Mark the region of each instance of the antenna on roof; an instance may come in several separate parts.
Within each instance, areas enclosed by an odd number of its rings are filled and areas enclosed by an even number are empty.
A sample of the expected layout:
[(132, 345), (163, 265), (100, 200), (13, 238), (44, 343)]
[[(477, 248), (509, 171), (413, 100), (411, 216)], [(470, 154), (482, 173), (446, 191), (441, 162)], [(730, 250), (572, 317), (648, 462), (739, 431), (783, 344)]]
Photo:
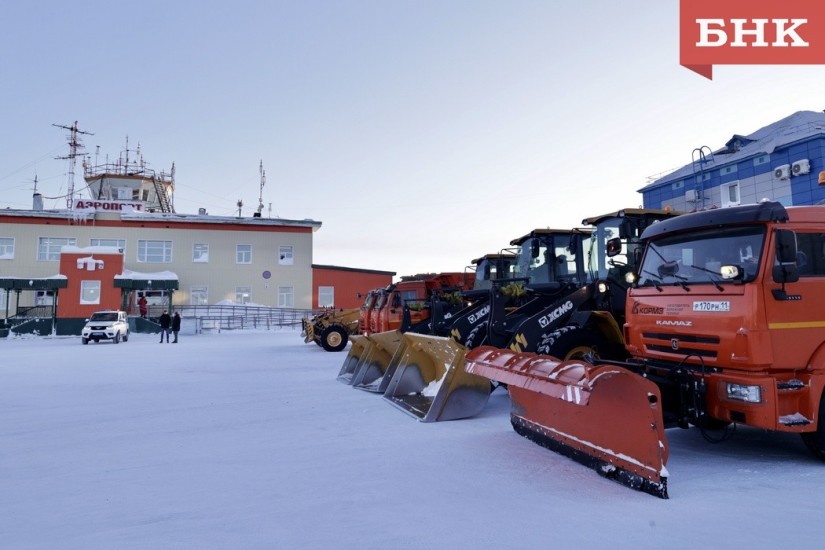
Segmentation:
[(79, 152), (83, 147), (78, 135), (95, 135), (89, 132), (79, 130), (77, 120), (71, 126), (55, 124), (53, 126), (71, 131), (68, 138), (70, 150), (68, 156), (58, 157), (55, 158), (59, 160), (70, 160), (70, 164), (68, 184), (67, 203), (67, 209), (72, 209), (74, 194), (74, 179), (76, 159), (80, 154)]
[(241, 209), (243, 205), (243, 202), (240, 198), (235, 205), (238, 207), (238, 217), (241, 217)]
[(262, 200), (262, 194), (265, 183), (266, 176), (265, 175), (265, 171), (263, 168), (262, 160), (261, 159), (259, 166), (260, 181), (259, 192), (259, 204), (256, 213), (252, 216), (257, 217), (261, 217), (261, 214), (264, 207), (264, 204)]

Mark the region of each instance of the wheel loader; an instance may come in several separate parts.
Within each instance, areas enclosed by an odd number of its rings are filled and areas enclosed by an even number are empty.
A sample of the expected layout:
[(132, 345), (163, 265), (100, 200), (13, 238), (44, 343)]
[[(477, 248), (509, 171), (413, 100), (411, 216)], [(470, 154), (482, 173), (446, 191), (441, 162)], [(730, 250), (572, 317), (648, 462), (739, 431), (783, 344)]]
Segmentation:
[(651, 225), (643, 232), (644, 251), (637, 268), (625, 275), (630, 285), (626, 299), (625, 346), (630, 358), (622, 361), (590, 357), (569, 359), (489, 347), (477, 348), (466, 355), (465, 370), (508, 384), (513, 405), (510, 422), (518, 433), (597, 470), (603, 476), (662, 498), (668, 498), (668, 444), (664, 429), (677, 427), (699, 429), (707, 439), (717, 442), (729, 437), (737, 423), (771, 431), (797, 433), (815, 456), (825, 461), (825, 399), (825, 336), (821, 311), (825, 310), (825, 206), (786, 207), (774, 201), (756, 204), (696, 212)]
[(430, 310), (422, 306), (432, 294), (445, 295), (471, 287), (474, 279), (474, 275), (457, 272), (448, 272), (436, 274), (422, 274), (402, 278), (400, 282), (390, 285), (378, 295), (368, 317), (369, 330), (353, 341), (353, 345), (338, 374), (338, 380), (350, 386), (363, 380), (363, 375), (356, 375), (359, 363), (387, 365), (398, 344), (397, 336), (403, 320), (405, 302), (416, 303), (409, 323), (413, 325), (422, 325), (429, 318)]
[[(401, 324), (397, 330), (371, 334), (365, 348), (353, 351), (341, 372), (346, 376), (343, 381), (351, 383), (355, 388), (374, 393), (384, 393), (397, 366), (393, 359), (399, 355), (399, 349), (407, 344), (401, 333), (427, 334), (447, 336), (454, 321), (482, 308), (488, 297), (491, 281), (499, 277), (507, 277), (512, 271), (518, 257), (510, 251), (485, 255), (472, 261), (472, 267), (468, 268), (469, 276), (463, 280), (472, 281), (472, 289), (446, 287), (432, 291), (427, 300), (410, 299), (404, 300)], [(353, 372), (351, 378), (346, 378), (348, 370)], [(421, 311), (428, 312), (422, 315)]]
[(538, 229), (510, 242), (516, 249), (517, 262), (512, 272), (513, 278), (494, 280), (484, 299), (479, 300), (455, 317), (449, 325), (449, 335), (403, 333), (404, 344), (392, 359), (388, 370), (393, 372), (388, 382), (386, 374), (379, 390), (385, 385), (382, 397), (394, 406), (424, 422), (451, 420), (473, 416), (484, 408), (494, 387), (489, 380), (466, 372), (462, 367), (466, 350), (482, 343), (493, 341), (503, 347), (511, 337), (512, 328), (518, 326), (519, 320), (529, 317), (581, 285), (586, 277), (581, 251), (590, 238), (590, 231), (581, 229)]
[(302, 319), (302, 334), (305, 343), (314, 342), (328, 351), (335, 352), (343, 350), (346, 346), (349, 339), (358, 335), (362, 324), (365, 311), (369, 311), (380, 289), (376, 289), (367, 292), (364, 303), (359, 308), (343, 309), (326, 308), (308, 319)]

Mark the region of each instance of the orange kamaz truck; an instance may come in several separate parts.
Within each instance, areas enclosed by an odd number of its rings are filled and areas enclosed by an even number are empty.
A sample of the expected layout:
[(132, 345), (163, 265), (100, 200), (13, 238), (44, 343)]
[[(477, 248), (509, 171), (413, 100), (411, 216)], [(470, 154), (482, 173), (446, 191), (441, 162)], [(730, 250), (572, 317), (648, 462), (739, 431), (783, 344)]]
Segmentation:
[(636, 271), (630, 274), (623, 334), (631, 361), (603, 361), (593, 356), (573, 361), (491, 348), (474, 350), (466, 357), (466, 370), (508, 384), (513, 405), (511, 422), (518, 433), (590, 466), (610, 478), (655, 495), (666, 497), (668, 447), (664, 428), (695, 426), (717, 441), (736, 423), (773, 431), (799, 433), (810, 451), (825, 460), (825, 431), (823, 397), (825, 382), (825, 206), (786, 207), (774, 201), (757, 204), (696, 212), (652, 224), (643, 233), (644, 250)]

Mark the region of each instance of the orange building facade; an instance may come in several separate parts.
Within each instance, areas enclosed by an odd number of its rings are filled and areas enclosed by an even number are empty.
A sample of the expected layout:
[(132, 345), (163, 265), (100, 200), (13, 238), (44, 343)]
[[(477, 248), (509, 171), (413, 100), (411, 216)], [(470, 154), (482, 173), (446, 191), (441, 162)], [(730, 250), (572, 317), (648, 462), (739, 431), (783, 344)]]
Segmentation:
[(359, 307), (362, 303), (367, 292), (372, 289), (385, 287), (391, 284), (396, 273), (392, 272), (324, 265), (312, 264), (313, 280), (313, 308), (332, 307), (339, 309), (347, 309)]

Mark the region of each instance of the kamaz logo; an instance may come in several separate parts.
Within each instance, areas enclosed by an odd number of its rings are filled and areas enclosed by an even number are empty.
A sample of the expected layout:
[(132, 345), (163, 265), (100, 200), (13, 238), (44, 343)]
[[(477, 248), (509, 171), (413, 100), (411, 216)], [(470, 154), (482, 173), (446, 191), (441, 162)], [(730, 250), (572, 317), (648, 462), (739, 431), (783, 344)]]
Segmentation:
[(468, 318), (469, 324), (474, 324), (482, 319), (488, 315), (490, 311), (490, 307), (491, 306), (487, 305), (477, 312), (472, 314)]
[(554, 310), (550, 313), (538, 319), (538, 321), (541, 327), (544, 328), (560, 317), (568, 312), (573, 309), (573, 305), (572, 301), (569, 301)]
[(657, 320), (656, 325), (669, 326), (692, 327), (692, 321), (674, 320)]

